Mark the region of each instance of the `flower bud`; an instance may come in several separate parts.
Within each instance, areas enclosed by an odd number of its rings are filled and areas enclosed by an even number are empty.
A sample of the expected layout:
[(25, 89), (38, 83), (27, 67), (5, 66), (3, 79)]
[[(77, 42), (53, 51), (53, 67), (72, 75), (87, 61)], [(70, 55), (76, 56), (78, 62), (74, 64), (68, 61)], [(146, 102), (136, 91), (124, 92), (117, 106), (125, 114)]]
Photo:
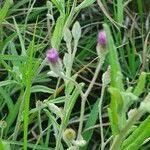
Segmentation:
[(43, 105), (42, 101), (38, 100), (36, 103), (36, 107), (37, 109), (41, 109)]
[(64, 139), (71, 141), (75, 139), (76, 135), (76, 133), (73, 129), (69, 128), (65, 130), (63, 134)]
[(57, 63), (59, 58), (57, 50), (55, 48), (51, 48), (47, 53), (46, 56), (49, 61), (53, 64)]
[(103, 48), (106, 44), (106, 35), (105, 31), (100, 31), (98, 34), (98, 40), (99, 46), (100, 44)]
[(7, 127), (7, 122), (2, 120), (0, 120), (0, 128), (4, 129), (5, 128)]

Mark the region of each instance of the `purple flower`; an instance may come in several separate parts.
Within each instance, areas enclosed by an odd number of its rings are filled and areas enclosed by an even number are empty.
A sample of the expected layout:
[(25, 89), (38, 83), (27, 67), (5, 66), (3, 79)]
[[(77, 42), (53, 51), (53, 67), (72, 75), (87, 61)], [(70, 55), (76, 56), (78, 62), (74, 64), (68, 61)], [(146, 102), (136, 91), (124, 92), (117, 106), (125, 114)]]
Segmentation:
[(59, 58), (57, 50), (55, 48), (51, 48), (47, 53), (46, 56), (49, 61), (53, 64), (57, 63)]
[(103, 46), (103, 48), (106, 44), (106, 40), (107, 42), (106, 38), (106, 34), (105, 31), (100, 31), (98, 34), (98, 41), (99, 45)]

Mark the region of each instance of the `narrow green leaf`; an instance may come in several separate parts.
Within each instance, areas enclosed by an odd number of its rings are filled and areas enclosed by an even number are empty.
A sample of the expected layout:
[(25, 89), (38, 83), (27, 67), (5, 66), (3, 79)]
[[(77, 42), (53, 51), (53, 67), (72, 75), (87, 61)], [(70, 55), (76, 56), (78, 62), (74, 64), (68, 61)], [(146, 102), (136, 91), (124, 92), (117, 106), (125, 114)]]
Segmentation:
[(86, 122), (85, 127), (83, 131), (83, 134), (82, 135), (84, 140), (88, 141), (87, 142), (91, 139), (93, 132), (94, 129), (92, 129), (85, 131), (87, 129), (94, 126), (98, 118), (98, 113), (99, 111), (98, 110), (99, 98), (95, 103), (92, 109), (87, 121)]
[(22, 90), (19, 97), (17, 97), (19, 98), (15, 100), (15, 104), (14, 104), (12, 112), (8, 114), (6, 119), (7, 125), (5, 129), (5, 134), (6, 136), (9, 130), (12, 125), (16, 120), (20, 106), (21, 102), (22, 102), (22, 98), (24, 93), (23, 92), (25, 91)]
[(6, 49), (6, 48), (10, 41), (12, 41), (17, 35), (17, 33), (15, 32), (13, 33), (6, 38), (5, 39), (0, 46), (1, 51), (2, 50)]
[[(12, 146), (13, 145), (20, 147), (24, 146), (23, 145), (23, 142), (19, 141), (6, 140), (2, 140)], [(48, 149), (53, 150), (55, 150), (53, 148), (49, 147), (49, 148), (41, 146), (42, 145), (37, 145), (36, 150), (50, 150)], [(28, 147), (29, 149), (33, 149), (35, 145), (35, 144), (28, 143)], [(5, 149), (8, 150), (10, 149)]]
[(7, 92), (6, 90), (1, 87), (0, 88), (0, 94), (1, 96), (5, 101), (9, 110), (9, 112), (10, 114), (13, 110), (14, 105), (12, 100), (10, 96)]
[(49, 110), (45, 109), (42, 110), (44, 110), (46, 114), (49, 118), (54, 126), (58, 128), (56, 129), (59, 129), (59, 125), (56, 120), (55, 117), (53, 117)]
[(12, 4), (13, 1), (11, 0), (6, 0), (4, 5), (2, 9), (0, 9), (0, 25), (1, 25), (6, 16), (9, 9)]
[(64, 11), (64, 7), (65, 3), (63, 2), (64, 0), (59, 1), (57, 0), (51, 0), (52, 2), (57, 8), (61, 14), (64, 13), (65, 9)]
[(138, 9), (141, 19), (142, 22), (144, 18), (143, 17), (143, 9), (142, 0), (137, 0)]
[(66, 43), (71, 43), (72, 37), (71, 31), (67, 28), (64, 33), (64, 39)]
[(23, 62), (28, 61), (29, 61), (28, 57), (21, 56), (15, 55), (4, 55), (0, 54), (0, 60), (5, 60), (18, 61), (25, 61)]
[(146, 76), (148, 75), (144, 72), (142, 72), (139, 78), (138, 83), (133, 92), (134, 95), (139, 96), (143, 93), (146, 81)]
[(122, 150), (132, 150), (130, 149), (138, 150), (142, 144), (146, 139), (150, 137), (150, 116), (148, 116), (140, 125), (127, 139), (123, 142), (122, 146)]
[(78, 42), (79, 38), (80, 40), (81, 34), (81, 27), (78, 21), (77, 20), (73, 26), (72, 30), (72, 34), (74, 38), (74, 40)]
[(54, 93), (55, 90), (52, 89), (42, 85), (35, 85), (31, 87), (31, 93), (42, 92), (43, 93), (47, 93), (51, 94)]
[[(66, 83), (65, 92), (67, 94), (71, 94), (71, 93), (73, 90), (75, 86), (73, 82), (71, 81), (64, 81), (66, 82), (65, 85)], [(76, 73), (75, 75), (71, 77), (72, 79), (72, 80), (76, 81), (77, 75)]]
[[(78, 97), (80, 93), (79, 89), (77, 88), (76, 87), (69, 99), (68, 104), (66, 109), (67, 109), (66, 113), (64, 117), (64, 127), (65, 129), (67, 125), (71, 114), (71, 112), (73, 108)], [(82, 83), (78, 85), (82, 86), (81, 87), (81, 90), (83, 88), (84, 84)]]
[(124, 5), (123, 0), (117, 0), (117, 19), (118, 23), (122, 24), (123, 22), (123, 15)]
[(25, 44), (21, 34), (20, 30), (16, 21), (14, 17), (13, 18), (14, 23), (18, 36), (20, 41), (21, 47), (22, 52), (21, 52), (23, 56), (26, 56), (26, 53)]
[(29, 115), (30, 101), (31, 91), (30, 93), (32, 82), (32, 76), (33, 60), (33, 55), (35, 50), (34, 47), (35, 49), (35, 44), (34, 42), (36, 27), (35, 27), (32, 41), (30, 43), (28, 48), (29, 60), (28, 65), (27, 63), (27, 68), (25, 76), (26, 76), (26, 84), (25, 82), (26, 86), (24, 100), (24, 113), (23, 117), (24, 121), (23, 124), (24, 122), (23, 126), (24, 124), (23, 130), (24, 128), (24, 134), (23, 136), (24, 140), (23, 149), (26, 150), (27, 150), (28, 140), (28, 131), (29, 119)]
[(61, 15), (57, 20), (55, 28), (52, 36), (51, 43), (52, 47), (57, 49), (58, 51), (60, 43), (63, 36), (63, 32), (65, 21), (65, 15)]
[(5, 86), (11, 84), (16, 84), (17, 82), (13, 80), (7, 80), (5, 81), (1, 81), (0, 83), (0, 87)]
[(9, 15), (13, 13), (15, 11), (22, 6), (22, 7), (31, 0), (24, 0), (22, 1), (17, 1), (17, 3), (14, 3), (14, 4), (10, 10)]
[(96, 0), (84, 0), (82, 3), (75, 8), (75, 11), (78, 11), (84, 8), (91, 6)]

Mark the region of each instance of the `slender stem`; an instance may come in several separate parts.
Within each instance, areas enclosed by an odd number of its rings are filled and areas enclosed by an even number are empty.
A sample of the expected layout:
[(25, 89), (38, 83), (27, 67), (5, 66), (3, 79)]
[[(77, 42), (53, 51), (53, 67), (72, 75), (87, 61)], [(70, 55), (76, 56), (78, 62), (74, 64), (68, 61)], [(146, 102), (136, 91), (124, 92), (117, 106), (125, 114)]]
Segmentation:
[[(27, 150), (28, 142), (28, 133), (29, 117), (29, 112), (30, 98), (31, 94), (30, 91), (32, 84), (32, 67), (33, 59), (34, 43), (34, 37), (33, 35), (33, 40), (31, 44), (29, 59), (28, 68), (26, 78), (27, 76), (26, 87), (25, 93), (24, 106), (24, 110), (23, 115), (24, 125), (23, 123), (24, 127), (24, 133), (23, 138), (24, 140), (23, 145), (23, 149), (26, 150)], [(34, 34), (35, 36), (35, 32), (34, 30)]]
[(2, 128), (1, 127), (1, 132), (0, 139), (2, 139), (3, 135), (3, 133), (4, 129)]
[[(34, 5), (36, 1), (37, 0), (34, 0), (32, 4), (30, 3), (33, 1), (30, 0), (29, 5), (30, 6), (31, 5), (30, 9), (29, 7), (28, 10), (26, 17), (24, 26), (24, 30), (26, 30), (28, 20), (29, 16), (33, 9)], [(24, 38), (25, 40), (25, 36), (26, 32), (24, 32)]]
[(104, 150), (105, 145), (104, 141), (103, 128), (102, 115), (102, 103), (104, 95), (105, 89), (106, 86), (103, 84), (102, 85), (101, 96), (99, 102), (99, 113), (100, 127), (101, 141), (101, 150)]
[(47, 63), (47, 58), (45, 58), (42, 62), (38, 69), (36, 74), (38, 75), (41, 71), (43, 68), (43, 66), (44, 68)]
[[(23, 98), (19, 100), (23, 100), (22, 101), (20, 105), (19, 111), (16, 124), (15, 127), (14, 133), (13, 134), (13, 138), (12, 138), (14, 142), (16, 140), (19, 129), (20, 129), (21, 119), (23, 112), (22, 112), (24, 105), (24, 97), (25, 95), (24, 94), (20, 94)], [(22, 89), (21, 93), (25, 92), (23, 90)], [(12, 149), (13, 149), (13, 148), (12, 147)]]
[[(51, 128), (50, 130), (50, 127), (46, 133), (46, 135), (45, 146), (48, 147), (48, 143), (49, 143)], [(50, 126), (50, 120), (49, 118), (48, 126)], [(43, 130), (43, 132), (44, 132), (44, 131)]]
[(104, 149), (105, 147), (113, 138), (113, 136), (110, 136), (112, 137), (108, 137), (110, 138), (106, 140), (104, 144)]
[(59, 77), (57, 83), (54, 94), (53, 95), (54, 99), (55, 99), (57, 95), (57, 91), (59, 87), (61, 79), (61, 77)]
[[(61, 139), (63, 131), (65, 127), (65, 122), (67, 122), (63, 119), (61, 124), (60, 127), (60, 128), (57, 140), (55, 150), (59, 150)], [(73, 82), (76, 87), (80, 92), (81, 97), (84, 98), (84, 95), (80, 86), (77, 82), (72, 79), (67, 77), (64, 75), (60, 73), (60, 75), (59, 73), (60, 77), (62, 77), (64, 79), (71, 80), (69, 81)], [(66, 115), (67, 114), (68, 106), (69, 95), (66, 95), (66, 99), (64, 109), (64, 114)]]
[(39, 142), (42, 137), (43, 134), (50, 128), (52, 124), (49, 124), (47, 128), (46, 128), (41, 132), (35, 145), (34, 146), (33, 150), (35, 150)]
[(75, 86), (79, 89), (81, 97), (82, 99), (84, 97), (84, 93), (83, 93), (81, 88), (79, 84), (71, 78), (68, 77), (60, 73), (60, 75), (59, 73), (60, 77), (63, 77), (61, 78), (69, 80), (73, 83), (74, 83)]
[(29, 118), (29, 109), (30, 95), (30, 90), (31, 84), (30, 86), (31, 81), (31, 77), (27, 82), (26, 90), (25, 93), (25, 97), (24, 110), (23, 114), (24, 120), (24, 138), (23, 136), (24, 140), (23, 149), (26, 150), (27, 150), (27, 145), (28, 139), (27, 141), (28, 137), (27, 138), (28, 134), (28, 130)]
[[(38, 113), (38, 117), (39, 127), (40, 135), (42, 135), (42, 126), (41, 121), (42, 123), (41, 118), (41, 108), (39, 108)], [(43, 138), (41, 138), (41, 143), (43, 143)]]
[(94, 85), (98, 75), (101, 68), (101, 63), (99, 62), (96, 69), (95, 73), (90, 84), (83, 97), (82, 98), (81, 107), (80, 120), (78, 132), (77, 138), (78, 140), (82, 139), (82, 135), (81, 134), (83, 126), (84, 115), (85, 105), (87, 98), (93, 86)]
[[(58, 136), (56, 143), (56, 145), (55, 150), (59, 150), (61, 141), (62, 134), (64, 129), (65, 124), (65, 120), (63, 119), (61, 124), (60, 127), (59, 133)], [(64, 114), (68, 113), (67, 112), (67, 108), (68, 100), (66, 100), (64, 108)]]

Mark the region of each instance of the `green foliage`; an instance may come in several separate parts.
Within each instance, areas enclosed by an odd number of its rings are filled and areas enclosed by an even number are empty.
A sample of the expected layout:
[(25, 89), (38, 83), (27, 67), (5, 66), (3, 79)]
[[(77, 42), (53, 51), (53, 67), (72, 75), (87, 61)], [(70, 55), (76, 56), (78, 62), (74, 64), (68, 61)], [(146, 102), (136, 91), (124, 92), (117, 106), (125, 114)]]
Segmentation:
[[(149, 97), (149, 88), (150, 90), (149, 77), (150, 72), (149, 63), (149, 43), (147, 40), (149, 36), (148, 17), (144, 8), (148, 0), (143, 1), (139, 0), (135, 3), (131, 1), (118, 0), (108, 1), (85, 0), (81, 1), (73, 0), (49, 0), (45, 1), (27, 0), (5, 0), (0, 3), (0, 150), (8, 150), (23, 149), (44, 150), (53, 149), (57, 150), (70, 149), (91, 149), (130, 150), (147, 149), (150, 136)], [(53, 47), (59, 51), (59, 65), (52, 64), (45, 58), (47, 50)], [(99, 30), (105, 30), (107, 39), (106, 46), (97, 45), (97, 35)], [(71, 140), (64, 139), (64, 132), (67, 128), (72, 128), (76, 133), (75, 139)], [(131, 17), (137, 10), (136, 16), (133, 20)], [(106, 68), (111, 68), (106, 71), (108, 76), (104, 76)], [(139, 9), (131, 9), (132, 4)]]
[(96, 0), (84, 0), (81, 4), (77, 6), (75, 10), (78, 11), (84, 8), (91, 6)]
[(142, 72), (139, 78), (137, 85), (134, 90), (133, 93), (134, 95), (139, 96), (141, 95), (144, 89), (146, 81), (146, 76), (148, 75), (144, 72)]
[(0, 149), (3, 150), (11, 150), (10, 145), (8, 142), (2, 141), (0, 139)]
[(134, 132), (123, 142), (122, 147), (123, 150), (129, 150), (131, 149), (138, 150), (142, 144), (146, 139), (150, 137), (150, 130), (149, 132), (150, 124), (150, 116), (146, 118)]
[(110, 30), (108, 25), (104, 24), (104, 29), (106, 33), (107, 39), (107, 49), (109, 53), (108, 56), (109, 54), (109, 62), (111, 69), (111, 86), (114, 87), (118, 88), (121, 91), (123, 91), (123, 84), (122, 77), (123, 79), (122, 75), (119, 62), (118, 59), (118, 55), (116, 49), (116, 45), (115, 47), (114, 43)]
[(1, 25), (5, 18), (8, 12), (10, 7), (11, 7), (12, 3), (12, 0), (6, 0), (4, 5), (0, 10), (0, 25)]
[(99, 100), (97, 100), (94, 105), (92, 109), (89, 117), (85, 125), (85, 127), (83, 131), (83, 138), (88, 142), (91, 138), (94, 130), (93, 129), (89, 129), (89, 128), (94, 126), (98, 117), (98, 106)]
[(124, 15), (124, 11), (123, 13), (124, 9), (124, 1), (122, 0), (117, 0), (117, 21), (121, 24), (123, 23)]
[(57, 8), (60, 12), (62, 15), (65, 11), (64, 9), (65, 5), (64, 7), (65, 4), (65, 1), (63, 0), (61, 2), (58, 0), (52, 0), (52, 4), (53, 2)]
[(61, 15), (57, 20), (55, 28), (53, 34), (51, 41), (52, 48), (53, 47), (57, 49), (59, 49), (60, 44), (63, 34), (64, 27), (65, 21), (65, 15)]

